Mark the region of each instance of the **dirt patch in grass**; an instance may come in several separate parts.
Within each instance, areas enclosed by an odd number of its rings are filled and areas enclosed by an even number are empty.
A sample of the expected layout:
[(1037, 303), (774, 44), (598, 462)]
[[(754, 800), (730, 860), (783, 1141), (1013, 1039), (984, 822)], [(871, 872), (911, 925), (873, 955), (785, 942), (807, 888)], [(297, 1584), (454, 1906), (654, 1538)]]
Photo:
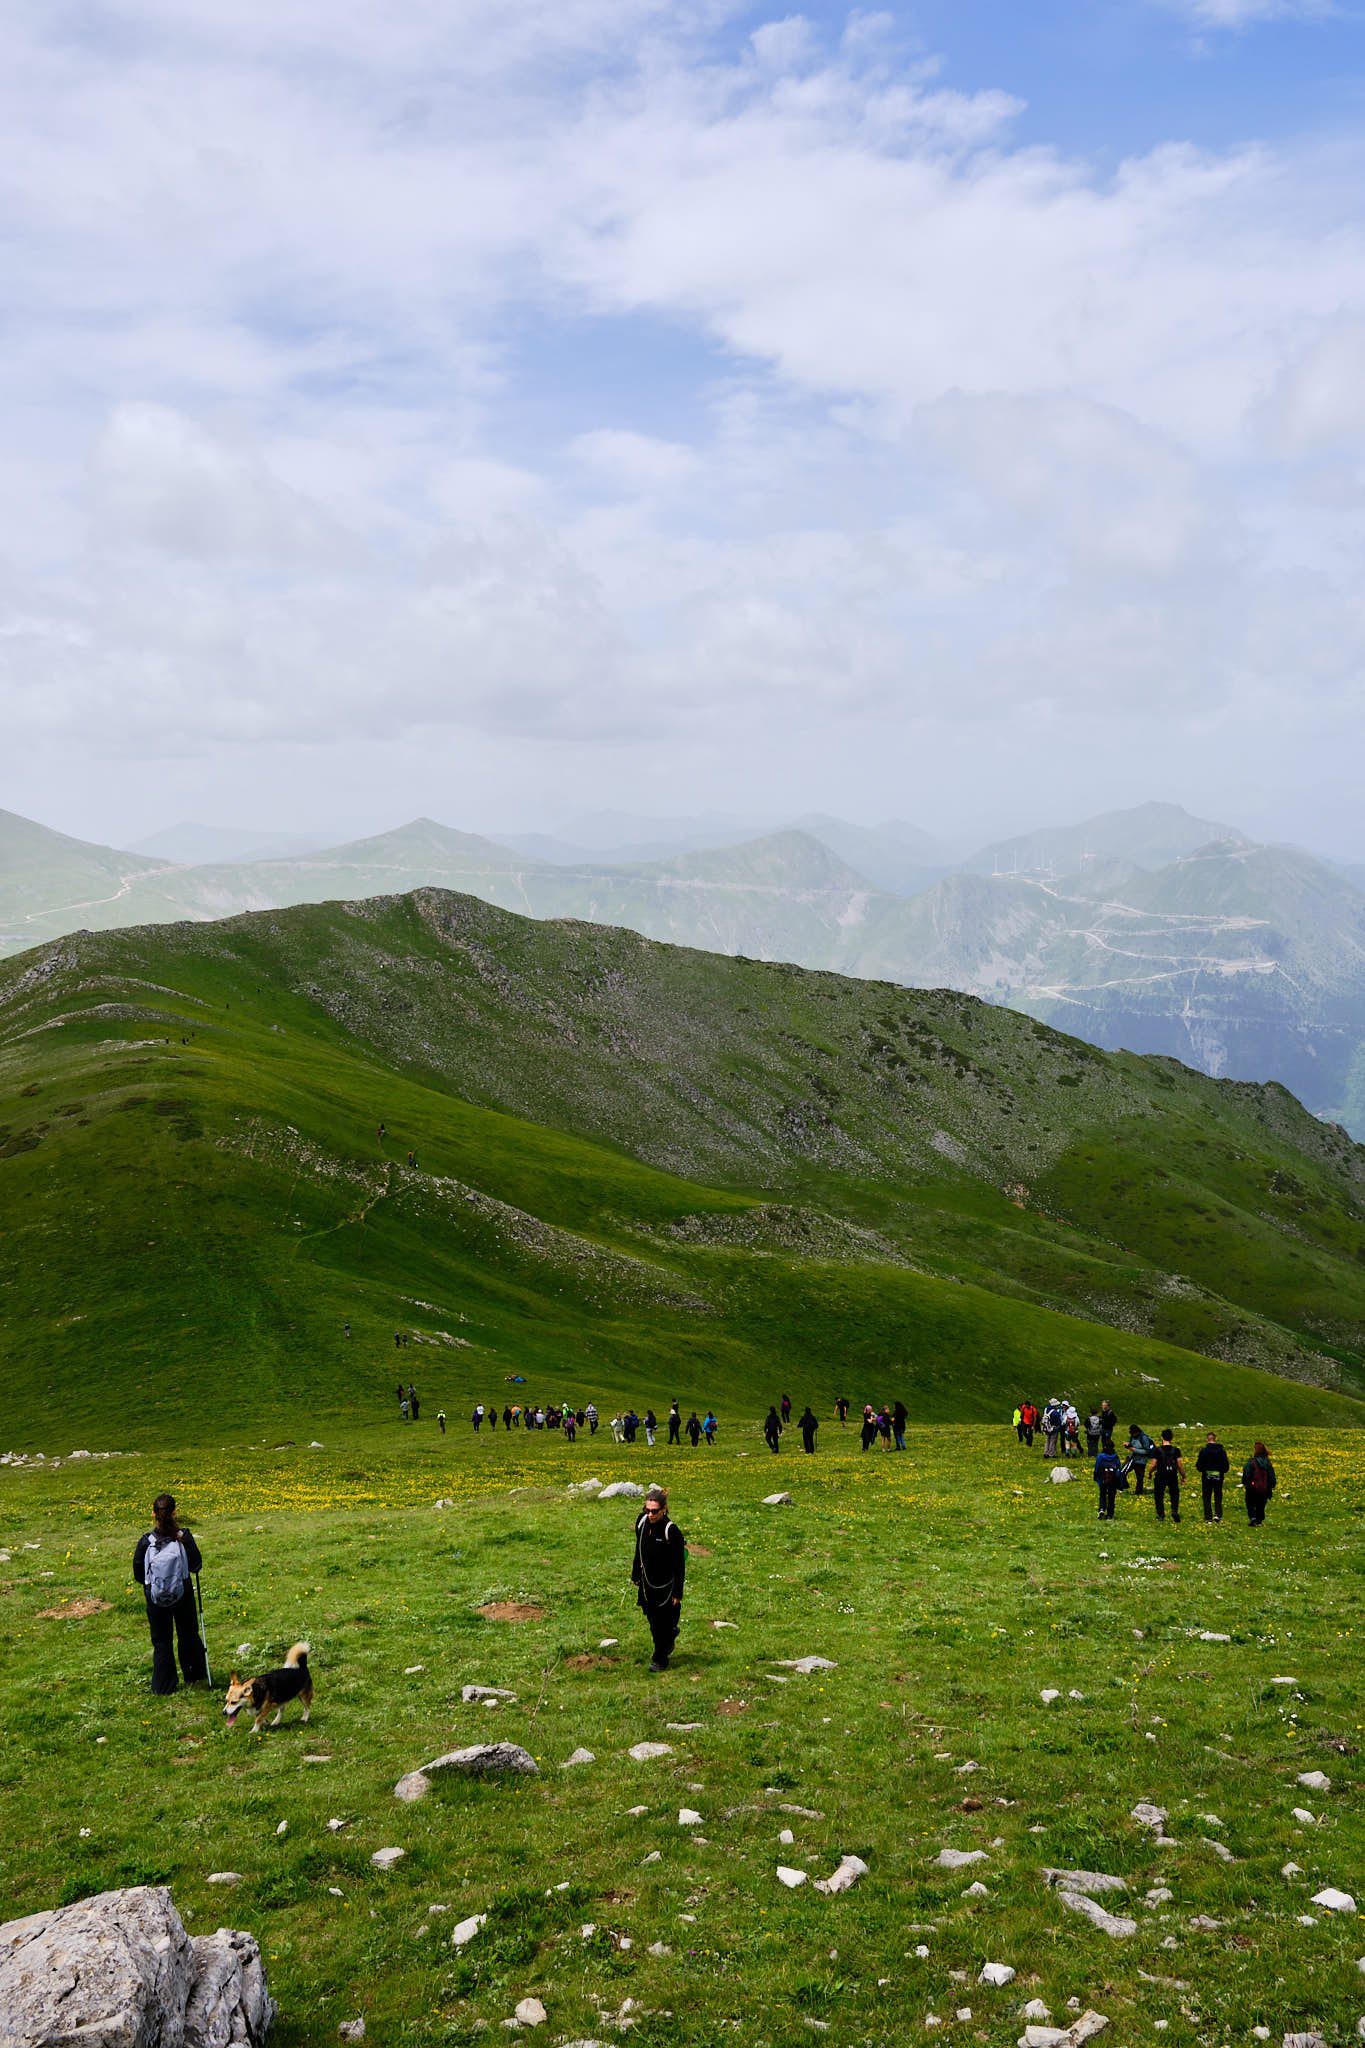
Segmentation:
[(532, 1603), (509, 1601), (493, 1601), (479, 1607), (478, 1612), (488, 1618), (501, 1621), (514, 1622), (532, 1621), (544, 1618), (547, 1610)]
[(39, 1611), (38, 1618), (53, 1619), (81, 1619), (110, 1609), (112, 1603), (92, 1597), (81, 1597), (61, 1605)]
[(584, 1652), (576, 1654), (565, 1659), (565, 1668), (579, 1671), (612, 1668), (614, 1660), (604, 1655)]
[(733, 1717), (750, 1710), (750, 1703), (742, 1700), (726, 1699), (718, 1703), (717, 1712), (721, 1716)]
[(697, 1542), (689, 1541), (687, 1545), (688, 1555), (706, 1558), (712, 1556), (713, 1552), (711, 1548)]

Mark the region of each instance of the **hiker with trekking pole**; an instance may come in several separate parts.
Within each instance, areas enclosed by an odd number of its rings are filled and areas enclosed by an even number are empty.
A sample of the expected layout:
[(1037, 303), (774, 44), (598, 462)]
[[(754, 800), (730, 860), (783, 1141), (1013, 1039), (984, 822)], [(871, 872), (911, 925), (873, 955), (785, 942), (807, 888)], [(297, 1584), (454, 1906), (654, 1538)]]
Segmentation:
[(178, 1688), (176, 1653), (185, 1684), (211, 1683), (202, 1614), (202, 1595), (196, 1600), (203, 1557), (191, 1532), (177, 1522), (175, 1497), (163, 1492), (153, 1502), (154, 1527), (139, 1539), (133, 1557), (133, 1577), (144, 1590), (153, 1654), (151, 1689), (154, 1694), (170, 1694)]

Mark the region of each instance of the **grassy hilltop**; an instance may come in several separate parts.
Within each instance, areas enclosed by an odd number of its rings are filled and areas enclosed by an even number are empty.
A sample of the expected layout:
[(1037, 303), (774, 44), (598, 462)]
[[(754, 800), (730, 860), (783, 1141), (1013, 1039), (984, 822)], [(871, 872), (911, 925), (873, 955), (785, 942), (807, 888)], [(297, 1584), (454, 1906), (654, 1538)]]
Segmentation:
[(606, 927), (531, 922), (465, 897), (424, 890), (410, 896), (67, 939), (0, 965), (0, 1319), (12, 1446), (51, 1448), (54, 1432), (111, 1445), (310, 1434), (325, 1421), (386, 1413), (397, 1373), (458, 1414), (524, 1373), (530, 1396), (681, 1401), (751, 1414), (798, 1376), (821, 1396), (902, 1393), (918, 1420), (994, 1418), (1023, 1390), (1111, 1396), (1122, 1417), (1340, 1424), (1365, 1419), (1365, 1152), (1274, 1087), (1214, 1083), (1172, 1062), (1106, 1054), (976, 1000), (689, 952)]

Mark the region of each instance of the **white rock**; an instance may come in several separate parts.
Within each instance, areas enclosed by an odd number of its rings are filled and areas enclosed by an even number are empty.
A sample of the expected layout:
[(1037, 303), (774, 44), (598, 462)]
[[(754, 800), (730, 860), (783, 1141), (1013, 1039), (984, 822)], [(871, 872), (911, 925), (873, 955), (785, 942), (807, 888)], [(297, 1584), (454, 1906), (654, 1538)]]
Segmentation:
[(566, 1489), (571, 1496), (590, 1496), (601, 1492), (603, 1484), (600, 1480), (594, 1477), (590, 1477), (579, 1482), (571, 1484)]
[(1328, 2044), (1318, 2032), (1299, 2032), (1297, 2033), (1286, 2033), (1283, 2038), (1283, 2048), (1328, 2048)]
[(815, 1881), (814, 1889), (824, 1894), (837, 1894), (851, 1889), (863, 1875), (868, 1874), (869, 1866), (860, 1858), (855, 1855), (845, 1854), (830, 1878)]
[(1297, 1917), (1297, 1924), (1306, 1927), (1312, 1927), (1318, 1924), (1317, 1917), (1313, 1915), (1303, 1914)]
[(987, 1852), (981, 1850), (965, 1851), (947, 1847), (941, 1850), (935, 1860), (940, 1868), (955, 1870), (968, 1867), (983, 1860), (987, 1860)]
[(962, 1897), (986, 1897), (990, 1895), (987, 1886), (978, 1880), (964, 1889)]
[(465, 1703), (479, 1703), (505, 1701), (514, 1702), (517, 1696), (512, 1692), (502, 1688), (490, 1687), (479, 1684), (465, 1684), (462, 1688), (462, 1698)]
[(1019, 2038), (1019, 2048), (1065, 2048), (1069, 2041), (1068, 2030), (1048, 2025), (1031, 2024), (1026, 2026), (1024, 2032)]
[(522, 2025), (534, 2027), (544, 2024), (547, 2018), (546, 2008), (537, 1997), (527, 1997), (520, 2000), (515, 2008), (515, 2016)]
[(1331, 1779), (1318, 1769), (1299, 1774), (1296, 1781), (1299, 1785), (1312, 1790), (1326, 1792), (1331, 1789)]
[(459, 1948), (470, 1942), (486, 1922), (487, 1915), (482, 1913), (473, 1915), (458, 1922), (452, 1931), (451, 1942), (452, 1946)]
[(1293, 1818), (1302, 1825), (1316, 1825), (1316, 1816), (1308, 1810), (1296, 1807), (1292, 1810)]
[(648, 1741), (641, 1741), (630, 1748), (628, 1753), (635, 1761), (649, 1761), (674, 1753), (671, 1745)]
[(776, 1874), (780, 1882), (789, 1889), (795, 1889), (807, 1882), (808, 1876), (807, 1871), (779, 1865), (776, 1870)]
[(1055, 1484), (1070, 1483), (1075, 1476), (1069, 1467), (1063, 1466), (1053, 1467), (1049, 1474), (1050, 1483)]
[(1228, 1642), (1232, 1640), (1229, 1634), (1204, 1630), (1199, 1632), (1199, 1640), (1206, 1642)]
[(1068, 1697), (1073, 1700), (1084, 1702), (1086, 1696), (1080, 1691), (1074, 1688), (1069, 1690)]
[(1050, 2010), (1042, 1999), (1034, 1997), (1022, 2007), (1021, 2016), (1026, 2020), (1045, 2022), (1050, 2021), (1051, 2015)]
[(1002, 1987), (1013, 1981), (1017, 1971), (1011, 1966), (999, 1963), (986, 1962), (978, 1976), (978, 1983), (991, 1986)]
[(1271, 1683), (1275, 1685), (1284, 1686), (1296, 1686), (1298, 1683), (1297, 1677), (1291, 1676), (1278, 1675), (1271, 1678)]
[(589, 1764), (595, 1762), (595, 1754), (589, 1750), (580, 1746), (560, 1765), (562, 1769)]
[(804, 1675), (809, 1675), (817, 1671), (838, 1669), (836, 1662), (819, 1655), (807, 1655), (797, 1659), (776, 1660), (782, 1668), (791, 1669)]
[(424, 1797), (430, 1789), (430, 1780), (422, 1771), (418, 1770), (404, 1775), (394, 1786), (394, 1796), (402, 1802), (412, 1803)]
[(1303, 1874), (1302, 1867), (1295, 1862), (1291, 1861), (1281, 1867), (1281, 1875), (1287, 1879), (1293, 1879)]
[(1044, 1704), (1050, 1704), (1061, 1696), (1059, 1690), (1054, 1688), (1049, 1688), (1043, 1690), (1040, 1694), (1040, 1698)]
[(416, 1675), (424, 1672), (425, 1668), (424, 1664), (417, 1664), (404, 1668), (404, 1675)]
[(965, 2006), (955, 2010), (955, 2018), (960, 2022), (969, 2022), (972, 2018), (972, 2008)]
[(711, 1626), (715, 1629), (738, 1629), (739, 1625), (727, 1620), (713, 1620)]
[(1259, 2040), (1267, 2040), (1271, 2039), (1271, 2030), (1267, 2027), (1258, 2024), (1251, 2029), (1253, 2037)]
[(438, 1497), (433, 1504), (435, 1510), (442, 1511), (450, 1509), (454, 1507), (455, 1503), (453, 1499), (448, 1497)]
[(373, 1852), (370, 1859), (375, 1867), (386, 1870), (392, 1867), (405, 1856), (406, 1851), (400, 1847), (385, 1847)]
[(642, 1817), (646, 1815), (649, 1809), (643, 1805), (638, 1805), (626, 1810), (628, 1817)]
[(672, 1954), (671, 1947), (661, 1940), (658, 1940), (648, 1946), (648, 1953), (659, 1958), (663, 1958)]
[(762, 1504), (771, 1506), (788, 1505), (794, 1505), (793, 1497), (787, 1492), (780, 1492), (764, 1497)]
[(1203, 1932), (1209, 1932), (1218, 1931), (1222, 1925), (1220, 1921), (1210, 1916), (1201, 1914), (1192, 1917), (1189, 1924), (1192, 1929)]
[(1058, 1892), (1062, 1903), (1071, 1910), (1083, 1914), (1101, 1931), (1114, 1938), (1123, 1939), (1136, 1934), (1138, 1922), (1123, 1916), (1112, 1916), (1093, 1899), (1083, 1893), (1065, 1890)]
[(1047, 1883), (1059, 1889), (1080, 1892), (1092, 1895), (1127, 1889), (1126, 1881), (1115, 1875), (1079, 1869), (1045, 1867), (1043, 1873)]
[(233, 1871), (211, 1872), (206, 1879), (206, 1883), (216, 1885), (235, 1885), (242, 1882), (241, 1874)]
[(599, 1649), (606, 1649), (618, 1646), (620, 1639), (612, 1638), (604, 1638), (599, 1641)]
[(1203, 1845), (1210, 1849), (1224, 1862), (1233, 1863), (1238, 1860), (1230, 1849), (1224, 1843), (1212, 1838), (1203, 1838)]
[(794, 1834), (792, 1830), (788, 1828), (783, 1828), (779, 1834), (779, 1844), (783, 1846), (790, 1846), (794, 1844)]
[(276, 1829), (276, 1833), (277, 1837), (283, 1837), (288, 1831), (288, 1820), (281, 1820)]
[(1313, 1896), (1312, 1903), (1328, 1911), (1352, 1914), (1356, 1913), (1356, 1903), (1354, 1897), (1338, 1888), (1328, 1886)]
[(1147, 1892), (1144, 1899), (1145, 1905), (1153, 1909), (1172, 1901), (1174, 1894), (1168, 1887), (1156, 1887)]
[(1139, 1802), (1131, 1811), (1131, 1817), (1143, 1825), (1159, 1830), (1163, 1828), (1168, 1817), (1167, 1811), (1147, 1802)]
[(702, 1815), (695, 1810), (684, 1807), (679, 1810), (678, 1817), (678, 1825), (682, 1827), (694, 1827), (702, 1824)]
[(605, 1487), (595, 1496), (600, 1502), (618, 1498), (639, 1498), (643, 1496), (644, 1488), (633, 1481), (618, 1481)]
[(642, 1860), (642, 1867), (662, 1861), (662, 1852), (656, 1849), (647, 1854)]
[(339, 2024), (337, 2030), (338, 2036), (342, 2041), (355, 2042), (365, 2039), (366, 2023), (362, 2016)]
[(940, 2017), (934, 2013), (930, 2013), (925, 2016), (923, 2024), (926, 2030), (938, 2029), (943, 2023)]

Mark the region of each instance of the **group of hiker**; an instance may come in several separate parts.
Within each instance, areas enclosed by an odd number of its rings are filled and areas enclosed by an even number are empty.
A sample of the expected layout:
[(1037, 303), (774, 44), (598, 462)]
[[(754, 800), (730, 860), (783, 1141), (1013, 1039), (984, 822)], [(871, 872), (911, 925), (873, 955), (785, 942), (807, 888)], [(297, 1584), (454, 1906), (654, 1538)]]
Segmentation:
[[(568, 1403), (543, 1405), (503, 1403), (501, 1419), (505, 1433), (515, 1428), (561, 1430), (568, 1441), (574, 1441), (579, 1430), (586, 1429), (590, 1435), (595, 1435), (599, 1424), (599, 1411), (594, 1403), (590, 1402), (581, 1408)], [(486, 1421), (491, 1433), (496, 1433), (499, 1420), (499, 1406), (494, 1402), (487, 1405), (476, 1403), (470, 1418), (475, 1434), (480, 1433)]]
[[(1131, 1477), (1135, 1494), (1144, 1494), (1149, 1466), (1153, 1476), (1152, 1490), (1157, 1520), (1180, 1522), (1181, 1489), (1187, 1477), (1185, 1459), (1168, 1427), (1157, 1442), (1137, 1422), (1128, 1425), (1125, 1456), (1114, 1447), (1119, 1420), (1107, 1398), (1089, 1410), (1084, 1426), (1086, 1454), (1094, 1457), (1093, 1475), (1099, 1494), (1098, 1518), (1113, 1520), (1118, 1492), (1127, 1491)], [(1031, 1446), (1036, 1432), (1042, 1431), (1046, 1455), (1079, 1455), (1080, 1416), (1071, 1400), (1054, 1396), (1041, 1411), (1028, 1399), (1016, 1405), (1012, 1420), (1019, 1443)], [(1200, 1477), (1204, 1522), (1222, 1523), (1224, 1483), (1232, 1467), (1228, 1452), (1212, 1429), (1196, 1456), (1195, 1467)], [(1257, 1440), (1241, 1469), (1240, 1479), (1250, 1526), (1260, 1526), (1278, 1481), (1264, 1442)]]

